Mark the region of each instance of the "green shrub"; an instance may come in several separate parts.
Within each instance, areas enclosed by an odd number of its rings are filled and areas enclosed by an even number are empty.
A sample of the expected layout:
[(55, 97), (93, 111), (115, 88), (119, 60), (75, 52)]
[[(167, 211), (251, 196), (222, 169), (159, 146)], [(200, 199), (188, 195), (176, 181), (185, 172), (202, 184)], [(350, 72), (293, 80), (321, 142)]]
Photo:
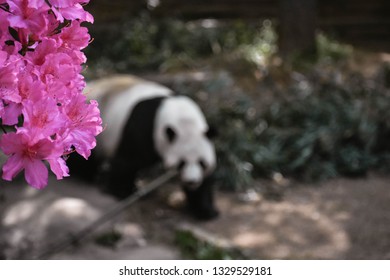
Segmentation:
[(319, 33), (316, 38), (318, 57), (319, 60), (329, 60), (338, 61), (350, 57), (353, 51), (353, 49), (350, 45), (343, 44), (331, 39), (323, 33)]
[(231, 247), (229, 248), (219, 246), (216, 242), (212, 242), (198, 237), (192, 232), (188, 230), (178, 230), (175, 237), (175, 241), (180, 250), (184, 256), (189, 259), (202, 260), (227, 260), (246, 259), (246, 257), (236, 248)]
[(238, 51), (240, 55), (250, 60), (256, 60), (259, 55), (269, 55), (274, 52), (276, 40), (272, 25), (270, 21), (250, 23), (238, 20), (234, 21), (216, 21), (212, 20), (187, 22), (172, 18), (154, 19), (145, 13), (136, 17), (117, 23), (112, 26), (106, 26), (99, 29), (91, 28), (91, 36), (95, 39), (90, 47), (86, 49), (90, 70), (112, 72), (123, 72), (154, 69), (169, 69), (173, 65), (188, 66), (195, 65), (198, 59)]
[[(307, 181), (318, 181), (341, 175), (346, 176), (362, 176), (370, 170), (389, 170), (390, 164), (390, 100), (387, 96), (388, 92), (381, 81), (364, 78), (356, 73), (345, 73), (341, 82), (332, 75), (323, 76), (321, 69), (315, 68), (309, 75), (294, 74), (291, 83), (282, 91), (275, 85), (269, 85), (274, 91), (274, 99), (269, 107), (260, 110), (255, 104), (259, 103), (260, 96), (251, 97), (235, 89), (229, 79), (218, 77), (204, 84), (201, 89), (194, 89), (192, 94), (196, 99), (196, 91), (209, 92), (207, 100), (198, 99), (211, 123), (219, 129), (219, 136), (216, 143), (219, 161), (217, 173), (223, 187), (238, 190), (250, 185), (254, 178), (269, 176), (275, 172)], [(191, 87), (182, 85), (178, 91), (188, 90), (191, 96)]]

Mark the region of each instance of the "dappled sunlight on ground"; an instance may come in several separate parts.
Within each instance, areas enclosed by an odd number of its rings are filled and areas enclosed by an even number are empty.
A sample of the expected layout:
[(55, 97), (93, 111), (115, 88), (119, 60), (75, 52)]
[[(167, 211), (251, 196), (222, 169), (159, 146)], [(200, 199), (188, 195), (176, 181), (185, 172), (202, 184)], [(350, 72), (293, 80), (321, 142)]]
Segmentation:
[(239, 205), (231, 195), (226, 195), (219, 203), (225, 213), (219, 220), (212, 224), (205, 225), (210, 231), (231, 239), (233, 243), (247, 250), (248, 255), (254, 258), (321, 259), (385, 259), (390, 257), (390, 241), (388, 237), (390, 230), (390, 205), (389, 178), (374, 177), (367, 179), (336, 179), (323, 183), (318, 186), (301, 185), (293, 187), (287, 191), (285, 199), (281, 202), (262, 201), (256, 205)]
[[(314, 202), (306, 202), (301, 204), (286, 200), (278, 203), (275, 202), (263, 201), (258, 205), (252, 207), (251, 211), (248, 211), (247, 206), (242, 212), (240, 205), (236, 206), (232, 214), (230, 213), (221, 219), (220, 223), (231, 221), (241, 220), (241, 223), (236, 227), (232, 227), (226, 228), (225, 234), (238, 246), (245, 249), (248, 255), (252, 256), (276, 259), (292, 258), (296, 259), (309, 258), (323, 258), (327, 259), (331, 258), (340, 258), (350, 247), (348, 236), (342, 226), (337, 222), (319, 211)], [(225, 204), (229, 205), (234, 198), (229, 197)]]

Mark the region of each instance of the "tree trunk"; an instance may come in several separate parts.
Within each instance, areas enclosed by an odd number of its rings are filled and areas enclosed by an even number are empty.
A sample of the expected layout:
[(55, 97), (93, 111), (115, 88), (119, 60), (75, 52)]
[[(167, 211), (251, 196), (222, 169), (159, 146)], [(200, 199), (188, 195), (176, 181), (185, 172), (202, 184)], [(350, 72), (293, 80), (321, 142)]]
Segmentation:
[(279, 27), (279, 48), (280, 54), (284, 57), (288, 57), (292, 55), (311, 54), (316, 54), (316, 49), (315, 38), (317, 15), (317, 0), (279, 0), (279, 20), (280, 18)]

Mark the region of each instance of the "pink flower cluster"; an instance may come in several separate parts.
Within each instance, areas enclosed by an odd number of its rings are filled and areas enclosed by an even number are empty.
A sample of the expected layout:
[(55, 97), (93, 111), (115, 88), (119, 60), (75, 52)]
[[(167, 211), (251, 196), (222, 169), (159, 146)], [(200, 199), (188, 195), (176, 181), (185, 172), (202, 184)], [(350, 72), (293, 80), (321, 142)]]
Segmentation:
[(81, 73), (83, 64), (87, 59), (81, 50), (89, 44), (90, 38), (87, 28), (80, 26), (83, 21), (93, 22), (93, 17), (82, 8), (90, 0), (0, 0), (0, 116), (3, 132), (0, 138), (0, 149), (9, 156), (3, 167), (2, 178), (11, 181), (20, 171), (25, 170), (25, 180), (34, 188), (42, 188), (48, 184), (48, 165), (59, 180), (70, 174), (65, 160), (67, 155), (75, 151), (87, 159), (96, 144), (95, 138), (102, 130), (102, 123), (96, 101), (88, 101), (82, 92), (86, 83)]

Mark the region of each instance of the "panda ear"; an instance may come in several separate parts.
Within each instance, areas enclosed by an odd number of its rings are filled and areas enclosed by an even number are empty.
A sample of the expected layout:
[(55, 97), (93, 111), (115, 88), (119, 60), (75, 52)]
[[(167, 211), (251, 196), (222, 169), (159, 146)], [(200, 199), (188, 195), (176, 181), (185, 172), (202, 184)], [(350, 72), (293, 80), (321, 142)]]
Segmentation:
[(169, 126), (165, 128), (165, 133), (167, 137), (169, 142), (171, 143), (175, 140), (177, 135), (175, 131), (170, 127)]
[(216, 138), (218, 136), (218, 132), (216, 128), (215, 127), (211, 127), (211, 125), (208, 130), (205, 132), (205, 136), (206, 134), (207, 138), (212, 139)]

